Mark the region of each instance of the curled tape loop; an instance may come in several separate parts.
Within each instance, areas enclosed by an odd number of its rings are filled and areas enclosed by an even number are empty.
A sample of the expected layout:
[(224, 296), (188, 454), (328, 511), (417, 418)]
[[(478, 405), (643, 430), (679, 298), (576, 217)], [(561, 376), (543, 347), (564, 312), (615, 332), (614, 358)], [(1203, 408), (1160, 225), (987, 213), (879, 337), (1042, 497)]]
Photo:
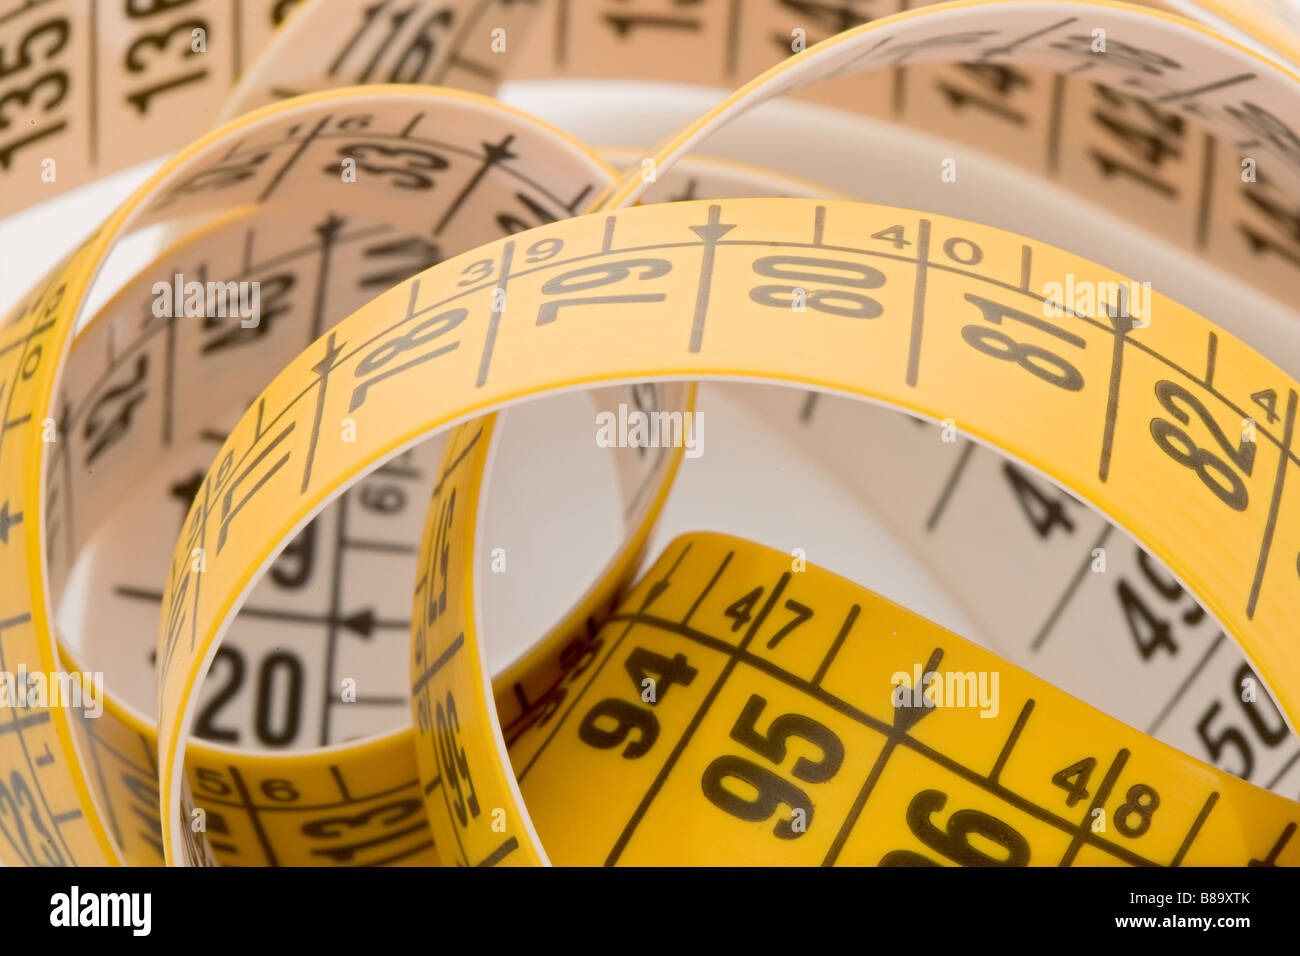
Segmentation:
[[(772, 68), (618, 175), (571, 137), (480, 95), (373, 83), (441, 83), (491, 92), (506, 75), (666, 75), (640, 58), (664, 20), (613, 7), (560, 23), (513, 4), (421, 2), (401, 16), (316, 0), (295, 12), (237, 84), (235, 78), (290, 5), (248, 4), (170, 22), (159, 36), (240, 38), (220, 67), (175, 41), (183, 76), (143, 65), (140, 36), (121, 51), (126, 72), (69, 73), (101, 39), (71, 3), (20, 10), (0, 21), (0, 37), (44, 59), (36, 133), (0, 146), (5, 182), (39, 179), (42, 147), (63, 144), (57, 188), (80, 183), (195, 136), (223, 96), (228, 124), (178, 152), (0, 325), (1, 670), (78, 671), (113, 640), (92, 613), (56, 641), (55, 606), (76, 586), (113, 594), (113, 615), (160, 614), (155, 712), (143, 660), (94, 717), (37, 705), (10, 709), (0, 751), (12, 813), (0, 849), (6, 863), (459, 864), (649, 862), (1284, 864), (1295, 857), (1296, 804), (1186, 757), (856, 586), (740, 540), (702, 534), (675, 541), (637, 586), (630, 586), (683, 452), (612, 451), (623, 514), (622, 540), (587, 592), (519, 661), (493, 667), (481, 634), (488, 471), (509, 405), (586, 388), (599, 412), (632, 406), (689, 422), (697, 381), (776, 382), (902, 409), (1010, 454), (1006, 482), (1051, 527), (1075, 520), (1042, 489), (1057, 483), (1146, 546), (1136, 559), (1160, 594), (1194, 596), (1198, 618), (1238, 642), (1284, 730), (1245, 710), (1264, 740), (1293, 741), (1300, 600), (1291, 472), (1298, 385), (1249, 346), (1159, 291), (1136, 303), (1141, 282), (1037, 240), (951, 216), (827, 198), (729, 198), (819, 190), (757, 173), (713, 168), (686, 157), (704, 138), (781, 95), (797, 94), (925, 131), (944, 128), (936, 102), (961, 115), (953, 138), (979, 141), (1000, 124), (1023, 127), (1042, 155), (1011, 141), (991, 149), (1278, 298), (1294, 285), (1300, 239), (1290, 227), (1300, 190), (1299, 92), (1287, 33), (1271, 36), (1265, 56), (1171, 14), (1111, 3), (962, 3), (892, 15), (839, 34)], [(681, 76), (733, 87), (786, 52), (770, 37), (776, 4), (741, 22), (713, 3), (674, 20), (685, 42), (732, 50)], [(189, 508), (170, 563), (126, 583), (107, 557), (135, 514), (168, 495)], [(371, 718), (334, 707), (337, 633), (368, 639), (385, 630), (410, 630), (409, 666), (375, 653)], [(326, 553), (333, 562), (327, 655), (281, 644), (284, 621), (318, 621), (291, 593)], [(84, 305), (110, 251), (150, 227), (166, 229), (168, 248), (91, 315)], [(809, 420), (822, 397), (779, 416), (799, 444), (887, 512), (890, 496)], [(680, 160), (711, 186), (700, 200), (634, 208)], [(222, 716), (221, 668), (260, 687), (254, 718), (235, 729)], [(920, 686), (947, 673), (979, 700), (997, 676), (1001, 707), (943, 707)], [(1086, 97), (1115, 140), (1102, 146), (1067, 128), (1066, 98)], [(345, 609), (349, 547), (377, 584), (364, 609)], [(276, 683), (325, 687), (325, 703), (272, 712)], [(188, 276), (219, 276), (230, 310), (214, 316), (208, 287), (188, 317)], [(1143, 658), (1175, 642), (1152, 618)], [(232, 305), (253, 282), (262, 297), (253, 317)], [(148, 536), (174, 541), (177, 517), (149, 522)], [(929, 107), (899, 92), (933, 75)], [(966, 583), (967, 601), (989, 607), (989, 587)], [(1204, 734), (1216, 763), (1234, 738)], [(1067, 287), (1121, 291), (1083, 303)], [(36, 196), (6, 187), (6, 213)], [(1148, 606), (1120, 594), (1130, 621)], [(1009, 652), (1038, 649), (1009, 632)], [(412, 511), (428, 502), (422, 540)]]

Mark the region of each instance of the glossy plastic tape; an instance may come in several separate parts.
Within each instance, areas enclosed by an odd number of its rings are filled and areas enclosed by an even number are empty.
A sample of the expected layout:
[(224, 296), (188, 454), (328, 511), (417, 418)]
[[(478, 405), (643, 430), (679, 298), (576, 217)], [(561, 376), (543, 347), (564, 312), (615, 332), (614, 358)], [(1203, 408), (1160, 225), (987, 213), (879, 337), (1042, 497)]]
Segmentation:
[[(0, 670), (54, 673), (59, 656), (52, 610), (84, 550), (149, 464), (213, 422), (213, 396), (231, 418), (207, 450), (173, 559), (153, 586), (161, 607), (156, 793), (147, 719), (116, 706), (120, 737), (76, 726), (65, 707), (11, 707), (0, 741), (7, 777), (0, 808), (12, 863), (137, 862), (158, 849), (147, 804), (156, 797), (168, 861), (387, 863), (430, 860), (434, 842), (447, 862), (1045, 862), (1211, 863), (1286, 862), (1297, 806), (1172, 751), (853, 586), (751, 546), (703, 535), (678, 544), (609, 618), (667, 493), (677, 455), (624, 456), (625, 542), (581, 604), (493, 685), (479, 636), (478, 537), (496, 411), (523, 399), (580, 388), (659, 382), (648, 403), (689, 415), (686, 390), (662, 384), (712, 378), (794, 383), (903, 408), (1003, 450), (1087, 500), (1150, 548), (1246, 652), (1292, 722), (1300, 701), (1294, 643), (1299, 548), (1288, 485), (1298, 386), (1285, 372), (1194, 312), (1157, 293), (1140, 321), (1117, 294), (1086, 307), (1043, 296), (1044, 282), (1129, 290), (1122, 275), (1032, 239), (934, 213), (813, 199), (732, 199), (627, 209), (647, 185), (644, 162), (622, 185), (583, 147), (531, 119), (472, 96), (383, 86), (312, 95), (238, 119), (178, 154), (25, 301), (3, 326), (0, 457), (5, 605), (0, 607)], [(185, 744), (201, 713), (198, 691), (238, 610), (252, 608), (263, 571), (293, 576), (281, 560), (332, 502), (339, 541), (358, 541), (345, 524), (348, 488), (379, 515), (424, 437), (451, 427), (441, 465), (427, 472), (431, 497), (415, 586), (408, 693), (415, 730), (285, 757)], [(829, 40), (765, 74), (646, 158), (663, 171), (709, 132), (764, 101), (825, 78), (939, 62), (1078, 71), (1148, 102), (1175, 102), (1221, 144), (1249, 139), (1258, 182), (1294, 203), (1300, 151), (1282, 117), (1296, 115), (1300, 88), (1288, 69), (1182, 20), (1113, 4), (969, 3), (890, 17)], [(236, 321), (141, 312), (174, 263), (230, 259), (215, 275), (243, 277), (295, 259), (310, 259), (310, 292), (250, 334)], [(74, 341), (92, 280), (119, 239), (150, 225), (192, 230), (102, 306)], [(931, 710), (919, 685), (947, 671), (980, 698), (996, 677), (1011, 706)], [(1276, 224), (1277, 201), (1242, 200), (1236, 163), (1225, 180), (1205, 174), (1202, 205), (1255, 203)], [(33, 21), (22, 7), (21, 61), (63, 46), (65, 30)], [(1239, 443), (1230, 436), (1254, 396), (1272, 393), (1276, 412)], [(362, 633), (383, 622), (333, 609), (333, 618)], [(135, 769), (111, 786), (97, 752)], [(1238, 229), (1237, 241), (1265, 253), (1287, 248)], [(975, 832), (1006, 852), (993, 858), (967, 840)], [(304, 231), (302, 207), (331, 213)], [(599, 213), (568, 219), (603, 192)]]

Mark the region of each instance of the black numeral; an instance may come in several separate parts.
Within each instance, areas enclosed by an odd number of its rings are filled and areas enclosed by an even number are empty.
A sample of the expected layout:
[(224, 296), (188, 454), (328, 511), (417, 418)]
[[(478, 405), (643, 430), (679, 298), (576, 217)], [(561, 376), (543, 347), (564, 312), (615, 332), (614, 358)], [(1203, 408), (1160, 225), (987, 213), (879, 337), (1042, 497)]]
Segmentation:
[[(906, 817), (910, 831), (927, 846), (961, 866), (992, 866), (1021, 867), (1029, 865), (1030, 848), (1026, 839), (1011, 826), (984, 812), (968, 809), (954, 812), (942, 831), (931, 822), (930, 816), (944, 808), (948, 795), (938, 790), (928, 789), (920, 792), (910, 802)], [(881, 866), (907, 866), (924, 865), (930, 861), (911, 851), (892, 851), (881, 860)], [(980, 837), (983, 843), (991, 843), (1003, 850), (1005, 854), (997, 858), (971, 842), (972, 835)]]

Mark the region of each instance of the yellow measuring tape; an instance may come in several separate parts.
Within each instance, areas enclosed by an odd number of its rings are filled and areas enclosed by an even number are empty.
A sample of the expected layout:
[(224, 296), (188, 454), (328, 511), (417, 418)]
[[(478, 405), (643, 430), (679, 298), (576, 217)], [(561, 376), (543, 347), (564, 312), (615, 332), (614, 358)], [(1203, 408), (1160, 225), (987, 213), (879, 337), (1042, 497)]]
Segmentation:
[[(906, 610), (820, 569), (792, 572), (789, 555), (726, 536), (702, 533), (675, 540), (615, 613), (582, 690), (522, 763), (512, 750), (529, 813), (557, 863), (727, 863), (915, 865), (1167, 865), (1275, 863), (1296, 858), (1279, 840), (1294, 818), (1294, 805), (1206, 767), (1191, 767), (1182, 755), (1089, 708)], [(1260, 815), (1228, 809), (1248, 802)]]
[[(660, 616), (647, 608), (673, 602), (668, 570), (653, 572), (598, 635), (618, 588), (630, 578), (676, 462), (672, 453), (626, 466), (627, 540), (590, 594), (528, 657), (498, 677), (494, 702), (477, 630), (475, 534), (492, 422), (478, 419), (453, 432), (433, 487), (412, 620), (411, 704), (416, 734), (284, 758), (181, 745), (199, 710), (196, 692), (232, 613), (298, 530), (344, 489), (377, 467), (372, 503), (385, 497), (423, 434), (524, 397), (594, 383), (722, 377), (798, 382), (905, 407), (1007, 450), (1086, 497), (1146, 543), (1243, 645), (1286, 711), (1294, 654), (1286, 637), (1295, 567), (1284, 507), (1296, 388), (1283, 372), (1175, 302), (1156, 296), (1149, 325), (1116, 323), (1098, 304), (1048, 319), (1040, 287), (1055, 277), (1114, 289), (1116, 274), (1035, 241), (939, 215), (815, 200), (732, 200), (617, 211), (646, 185), (643, 167), (605, 200), (608, 211), (486, 244), (492, 235), (577, 212), (612, 181), (605, 166), (541, 125), (482, 100), (390, 88), (319, 95), (267, 110), (202, 140), (171, 162), (6, 323), (7, 401), (0, 451), (14, 547), (0, 549), (19, 600), (1, 611), (4, 663), (52, 671), (56, 653), (46, 593), (64, 589), (77, 554), (134, 479), (133, 460), (157, 455), (158, 438), (130, 425), (153, 406), (179, 435), (207, 425), (213, 385), (233, 411), (285, 366), (232, 429), (202, 481), (166, 580), (153, 585), (162, 603), (158, 765), (165, 848), (176, 861), (376, 863), (431, 860), (430, 828), (444, 859), (470, 863), (656, 859), (651, 803), (670, 807), (683, 861), (783, 860), (919, 862), (918, 853), (980, 863), (962, 835), (977, 831), (1006, 849), (1005, 862), (1040, 862), (1285, 862), (1295, 806), (1165, 750), (1008, 667), (1002, 673), (1016, 716), (910, 719), (892, 703), (888, 672), (940, 671), (937, 647), (964, 663), (955, 673), (997, 673), (984, 655), (813, 570), (776, 583), (771, 556), (701, 537), (677, 581), (703, 602), (723, 557), (752, 582), (687, 634), (692, 604)], [(775, 93), (836, 73), (941, 59), (1079, 66), (1077, 12), (1130, 52), (1094, 65), (1101, 80), (1139, 79), (1143, 97), (1176, 96), (1220, 132), (1276, 121), (1296, 99), (1294, 76), (1179, 21), (1108, 4), (970, 4), (895, 18), (846, 35), (759, 79), (650, 158), (658, 170), (714, 126)], [(383, 248), (383, 234), (348, 225), (375, 221), (415, 231), (433, 219), (437, 251), (394, 238), (388, 251), (437, 262), (445, 250), (471, 249), (362, 305), (385, 273), (354, 275), (281, 346), (270, 322), (254, 361), (168, 366), (185, 324), (137, 319), (167, 256), (145, 270), (77, 338), (61, 400), (56, 364), (90, 280), (117, 233), (182, 217), (221, 217), (173, 251), (201, 263), (232, 248), (224, 276), (253, 272), (258, 234), (281, 250), (309, 250), (324, 286), (327, 248)], [(149, 721), (116, 707), (124, 736), (79, 744), (63, 711), (12, 712), (9, 836), (19, 862), (144, 861), (149, 843)], [(796, 642), (840, 600), (922, 634), (916, 645), (855, 668), (852, 690), (818, 691), (818, 667), (833, 660)], [(944, 832), (928, 823), (956, 790), (935, 784), (877, 816), (870, 795), (898, 747), (977, 786)], [(1280, 425), (1258, 426), (1258, 446), (1212, 449), (1255, 394), (1275, 394)], [(1269, 124), (1257, 147), (1274, 184), (1295, 182), (1293, 137)], [(1061, 721), (1088, 729), (1087, 748), (1038, 779), (1063, 748), (1029, 732)], [(292, 204), (325, 194), (343, 211), (294, 244)], [(724, 685), (741, 702), (718, 738), (699, 731)], [(788, 619), (767, 663), (747, 649), (769, 614)], [(236, 328), (207, 322), (192, 351), (220, 355)], [(166, 396), (139, 387), (153, 361), (182, 383)], [(99, 747), (128, 770), (112, 785), (85, 752)], [(401, 191), (436, 182), (433, 207), (414, 209)], [(691, 709), (662, 710), (675, 685), (698, 688)], [(145, 827), (128, 839), (119, 822), (134, 798)], [(654, 407), (690, 408), (679, 388), (653, 396)], [(631, 647), (613, 636), (636, 626), (662, 630)], [(711, 649), (705, 666), (674, 644), (679, 638)], [(852, 658), (851, 629), (822, 635)], [(364, 174), (336, 189), (341, 158)], [(753, 753), (712, 753), (728, 735)], [(1004, 804), (1038, 823), (1008, 825)], [(603, 810), (573, 813), (599, 792)]]

